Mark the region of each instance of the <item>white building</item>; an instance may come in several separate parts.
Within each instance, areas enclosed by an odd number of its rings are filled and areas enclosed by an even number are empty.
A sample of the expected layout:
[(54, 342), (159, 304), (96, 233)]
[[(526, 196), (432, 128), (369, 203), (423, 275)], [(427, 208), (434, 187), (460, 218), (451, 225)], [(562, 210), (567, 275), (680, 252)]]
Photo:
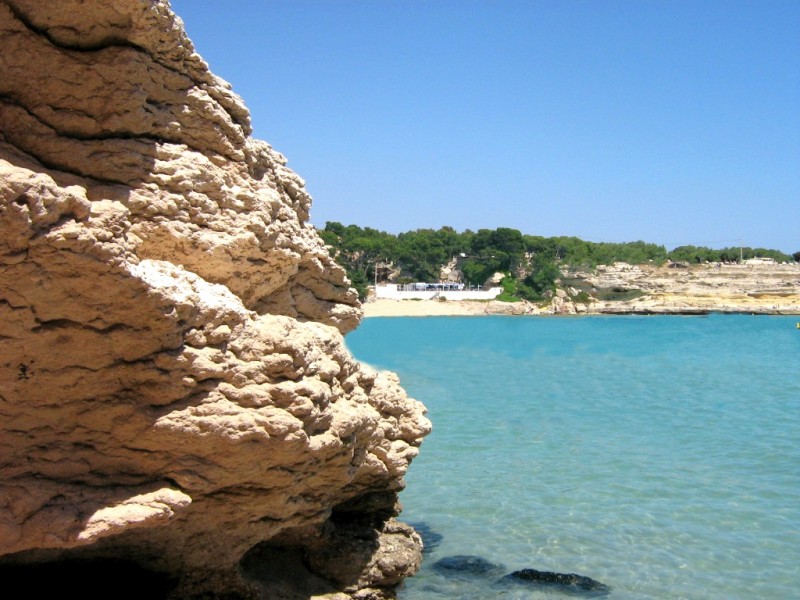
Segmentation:
[(502, 287), (493, 287), (485, 290), (465, 287), (464, 284), (448, 283), (439, 283), (433, 284), (420, 282), (409, 284), (383, 284), (375, 287), (375, 299), (412, 300), (429, 299), (466, 300), (492, 300), (502, 293)]

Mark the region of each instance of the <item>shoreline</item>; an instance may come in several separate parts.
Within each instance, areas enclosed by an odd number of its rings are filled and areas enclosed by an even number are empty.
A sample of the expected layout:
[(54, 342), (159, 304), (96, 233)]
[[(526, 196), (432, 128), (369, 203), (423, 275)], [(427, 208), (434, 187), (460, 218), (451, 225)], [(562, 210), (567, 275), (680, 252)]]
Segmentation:
[(543, 308), (526, 301), (516, 302), (461, 300), (412, 300), (372, 299), (362, 304), (364, 318), (391, 317), (470, 316), (504, 315), (509, 316), (639, 315), (701, 315), (714, 313), (725, 314), (746, 314), (800, 316), (800, 297), (753, 298), (749, 297), (697, 297), (678, 295), (667, 295), (660, 297), (644, 297), (628, 302), (598, 302), (590, 305), (576, 304), (569, 302), (556, 302)]

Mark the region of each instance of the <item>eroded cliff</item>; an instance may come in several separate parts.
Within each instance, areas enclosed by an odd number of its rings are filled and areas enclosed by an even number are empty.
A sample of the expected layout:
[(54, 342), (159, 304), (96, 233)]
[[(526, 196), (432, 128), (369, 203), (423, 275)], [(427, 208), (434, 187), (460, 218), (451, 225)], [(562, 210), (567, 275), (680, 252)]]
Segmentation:
[(310, 201), (303, 182), (268, 144), (251, 138), (248, 111), (228, 85), (209, 72), (164, 0), (4, 0), (0, 2), (0, 462), (0, 558), (5, 573), (25, 565), (77, 559), (122, 558), (167, 576), (174, 597), (233, 592), (242, 596), (301, 598), (337, 592), (360, 598), (392, 597), (392, 587), (417, 568), (420, 540), (411, 529), (393, 520), (402, 478), (429, 427), (421, 404), (407, 397), (392, 374), (378, 373), (356, 362), (343, 345), (342, 334), (357, 326), (361, 313), (355, 293), (307, 221)]

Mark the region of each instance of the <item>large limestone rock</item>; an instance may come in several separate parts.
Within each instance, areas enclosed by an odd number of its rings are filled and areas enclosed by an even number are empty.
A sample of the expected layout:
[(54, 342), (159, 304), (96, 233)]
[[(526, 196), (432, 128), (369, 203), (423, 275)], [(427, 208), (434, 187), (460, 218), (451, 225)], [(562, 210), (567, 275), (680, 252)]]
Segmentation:
[(0, 0), (0, 569), (7, 576), (43, 563), (121, 558), (149, 571), (166, 573), (173, 597), (222, 594), (288, 599), (338, 593), (337, 597), (383, 598), (419, 565), (420, 540), (413, 530), (393, 520), (404, 473), (430, 427), (421, 404), (407, 397), (394, 376), (357, 364), (343, 345), (342, 334), (357, 326), (361, 314), (356, 295), (307, 220), (310, 201), (303, 182), (268, 144), (250, 138), (249, 113), (227, 84), (210, 73), (164, 0)]

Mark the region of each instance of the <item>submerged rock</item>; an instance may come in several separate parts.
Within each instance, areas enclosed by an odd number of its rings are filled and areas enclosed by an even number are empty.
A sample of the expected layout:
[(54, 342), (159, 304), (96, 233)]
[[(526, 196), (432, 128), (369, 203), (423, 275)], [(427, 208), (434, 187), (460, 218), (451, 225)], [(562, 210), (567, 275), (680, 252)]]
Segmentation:
[(443, 558), (433, 564), (432, 569), (436, 572), (450, 579), (474, 582), (478, 579), (490, 579), (495, 580), (495, 584), (501, 586), (512, 584), (534, 585), (540, 587), (545, 587), (563, 593), (593, 597), (606, 596), (612, 590), (609, 586), (585, 576), (527, 569), (517, 570), (498, 579), (505, 569), (502, 565), (493, 563), (482, 557), (474, 555), (456, 555)]
[(495, 577), (501, 575), (504, 569), (503, 565), (493, 563), (479, 556), (471, 555), (455, 555), (447, 557), (441, 559), (431, 566), (434, 570), (443, 575), (454, 578)]
[(604, 584), (588, 577), (576, 574), (567, 574), (529, 569), (522, 569), (511, 573), (502, 579), (506, 581), (514, 581), (532, 583), (557, 588), (561, 591), (575, 593), (589, 593), (592, 595), (604, 595), (610, 592), (611, 588)]

